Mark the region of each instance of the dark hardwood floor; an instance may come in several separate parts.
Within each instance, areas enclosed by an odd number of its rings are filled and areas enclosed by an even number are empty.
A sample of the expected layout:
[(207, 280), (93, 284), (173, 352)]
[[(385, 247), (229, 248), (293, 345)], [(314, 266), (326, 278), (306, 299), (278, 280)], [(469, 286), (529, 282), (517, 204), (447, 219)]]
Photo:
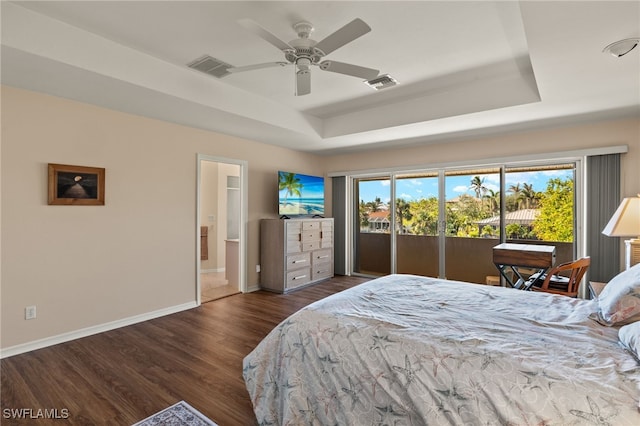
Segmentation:
[[(270, 330), (289, 315), (310, 303), (368, 280), (364, 278), (341, 276), (286, 295), (275, 294), (263, 291), (236, 295), (210, 302), (191, 310), (0, 360), (1, 387), (0, 406), (0, 425), (46, 425), (50, 424), (97, 425), (130, 425), (183, 399), (221, 426), (244, 426), (257, 424), (242, 377), (242, 360)], [(32, 417), (38, 415), (39, 409), (67, 419), (50, 420), (29, 418), (20, 420), (11, 417), (18, 412)]]

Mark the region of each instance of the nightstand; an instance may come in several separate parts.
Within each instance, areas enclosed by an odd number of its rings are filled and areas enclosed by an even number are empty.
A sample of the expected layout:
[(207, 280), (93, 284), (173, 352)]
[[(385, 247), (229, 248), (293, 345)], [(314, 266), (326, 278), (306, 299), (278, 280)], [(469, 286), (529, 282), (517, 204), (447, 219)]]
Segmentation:
[(600, 294), (607, 284), (608, 283), (591, 281), (589, 283), (589, 295), (591, 299), (595, 298)]

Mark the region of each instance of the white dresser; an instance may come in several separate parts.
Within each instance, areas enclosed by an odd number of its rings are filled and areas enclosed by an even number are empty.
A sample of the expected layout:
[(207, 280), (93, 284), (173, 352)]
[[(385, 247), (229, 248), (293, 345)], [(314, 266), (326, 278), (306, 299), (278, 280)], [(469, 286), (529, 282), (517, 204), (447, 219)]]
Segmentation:
[(262, 219), (261, 224), (261, 252), (260, 256), (261, 268), (261, 288), (268, 290), (284, 293), (334, 276), (333, 225), (333, 218), (313, 218), (311, 219)]

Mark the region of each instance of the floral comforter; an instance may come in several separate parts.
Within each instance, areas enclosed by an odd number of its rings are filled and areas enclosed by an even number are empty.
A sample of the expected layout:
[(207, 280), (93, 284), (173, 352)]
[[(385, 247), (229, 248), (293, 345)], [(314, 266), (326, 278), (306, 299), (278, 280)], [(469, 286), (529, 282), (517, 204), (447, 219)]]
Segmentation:
[(596, 308), (595, 302), (547, 294), (406, 275), (391, 275), (368, 282), (309, 305), (281, 323), (243, 360), (243, 374), (259, 424), (281, 425), (477, 425), (484, 424), (523, 425), (639, 425), (640, 420), (638, 409), (640, 369), (638, 362), (618, 344), (617, 328), (605, 327), (587, 318)]

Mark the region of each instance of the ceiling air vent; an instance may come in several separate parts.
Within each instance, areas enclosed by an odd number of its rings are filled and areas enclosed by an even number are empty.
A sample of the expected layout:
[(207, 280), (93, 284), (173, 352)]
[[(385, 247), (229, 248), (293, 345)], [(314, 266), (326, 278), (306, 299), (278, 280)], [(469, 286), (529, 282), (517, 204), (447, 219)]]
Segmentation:
[(218, 78), (220, 78), (230, 74), (228, 70), (229, 68), (233, 68), (233, 66), (210, 56), (205, 55), (186, 65), (189, 67)]
[(387, 74), (382, 75), (377, 77), (373, 79), (365, 81), (365, 85), (366, 84), (376, 90), (380, 90), (397, 85), (397, 81), (392, 77)]

